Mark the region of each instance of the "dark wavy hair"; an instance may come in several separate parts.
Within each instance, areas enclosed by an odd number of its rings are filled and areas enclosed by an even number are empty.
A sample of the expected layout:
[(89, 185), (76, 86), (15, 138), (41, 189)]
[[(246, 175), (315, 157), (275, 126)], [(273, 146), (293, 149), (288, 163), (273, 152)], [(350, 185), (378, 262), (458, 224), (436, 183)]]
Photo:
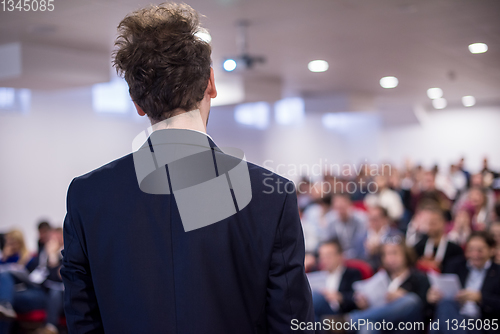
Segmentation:
[(195, 110), (203, 97), (210, 77), (211, 57), (211, 45), (195, 35), (198, 31), (207, 32), (200, 25), (199, 19), (201, 15), (187, 4), (163, 3), (159, 5), (151, 5), (128, 14), (118, 25), (118, 36), (115, 42), (115, 49), (112, 54), (114, 67), (119, 75), (124, 77), (128, 84), (131, 98), (148, 116), (154, 122), (158, 122), (174, 115), (174, 110), (179, 109), (186, 111)]
[(466, 244), (468, 244), (472, 239), (477, 238), (479, 238), (483, 240), (489, 248), (495, 248), (496, 246), (496, 242), (493, 236), (490, 232), (486, 231), (474, 231), (468, 236)]

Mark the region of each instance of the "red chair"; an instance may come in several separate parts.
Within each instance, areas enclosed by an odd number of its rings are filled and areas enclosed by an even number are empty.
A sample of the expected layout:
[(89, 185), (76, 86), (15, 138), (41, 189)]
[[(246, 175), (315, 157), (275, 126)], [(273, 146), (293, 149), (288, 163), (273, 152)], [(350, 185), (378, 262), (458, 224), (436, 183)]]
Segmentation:
[[(35, 310), (25, 313), (19, 313), (17, 314), (17, 318), (16, 320), (21, 323), (38, 324), (43, 324), (46, 320), (46, 311), (44, 310)], [(66, 319), (63, 315), (59, 319), (59, 326), (62, 327), (66, 327)]]
[(363, 200), (358, 200), (360, 201), (353, 201), (352, 203), (355, 208), (363, 211), (367, 211), (367, 209), (365, 205)]
[(17, 321), (22, 322), (44, 322), (46, 318), (46, 311), (44, 310), (32, 310), (34, 311), (29, 311), (31, 312), (17, 314)]
[(369, 278), (373, 276), (373, 270), (371, 266), (367, 263), (364, 261), (357, 259), (348, 259), (344, 261), (344, 265), (351, 268), (358, 269), (360, 272), (363, 280)]

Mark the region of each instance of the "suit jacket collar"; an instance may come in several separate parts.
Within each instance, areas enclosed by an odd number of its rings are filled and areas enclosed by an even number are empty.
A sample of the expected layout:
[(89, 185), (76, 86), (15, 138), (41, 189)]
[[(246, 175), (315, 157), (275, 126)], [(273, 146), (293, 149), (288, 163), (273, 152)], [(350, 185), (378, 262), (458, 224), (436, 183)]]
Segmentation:
[(152, 132), (148, 138), (147, 143), (148, 141), (149, 146), (153, 145), (164, 144), (177, 144), (192, 145), (204, 147), (209, 148), (216, 148), (218, 147), (211, 137), (207, 134), (196, 130), (188, 129), (184, 129), (171, 128), (167, 129), (159, 129)]

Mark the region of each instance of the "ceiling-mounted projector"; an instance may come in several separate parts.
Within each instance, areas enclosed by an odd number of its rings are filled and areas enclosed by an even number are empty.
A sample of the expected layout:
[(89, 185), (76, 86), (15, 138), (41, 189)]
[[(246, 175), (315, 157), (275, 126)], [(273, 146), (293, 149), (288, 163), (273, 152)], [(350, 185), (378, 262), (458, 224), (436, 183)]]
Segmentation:
[(249, 22), (245, 20), (241, 20), (237, 22), (238, 31), (237, 42), (239, 51), (239, 55), (234, 57), (230, 57), (224, 60), (223, 65), (224, 70), (231, 72), (235, 70), (249, 70), (253, 68), (256, 64), (261, 63), (265, 63), (266, 60), (264, 56), (250, 55), (247, 50), (247, 27), (249, 26)]

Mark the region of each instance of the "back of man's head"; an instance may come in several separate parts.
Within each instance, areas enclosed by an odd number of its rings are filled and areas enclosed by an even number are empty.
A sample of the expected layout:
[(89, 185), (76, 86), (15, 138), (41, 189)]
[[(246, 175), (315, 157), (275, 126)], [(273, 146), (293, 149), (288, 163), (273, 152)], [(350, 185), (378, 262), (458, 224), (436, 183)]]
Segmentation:
[(206, 30), (200, 27), (200, 14), (187, 4), (164, 3), (159, 5), (152, 5), (133, 12), (126, 16), (120, 23), (118, 27), (118, 36), (113, 53), (113, 64), (119, 74), (123, 75), (129, 86), (129, 91), (133, 101), (144, 111), (153, 122), (159, 122), (174, 115), (179, 110), (188, 111), (196, 109), (199, 103), (203, 98), (210, 78), (211, 56), (211, 45), (199, 37), (195, 33)]

